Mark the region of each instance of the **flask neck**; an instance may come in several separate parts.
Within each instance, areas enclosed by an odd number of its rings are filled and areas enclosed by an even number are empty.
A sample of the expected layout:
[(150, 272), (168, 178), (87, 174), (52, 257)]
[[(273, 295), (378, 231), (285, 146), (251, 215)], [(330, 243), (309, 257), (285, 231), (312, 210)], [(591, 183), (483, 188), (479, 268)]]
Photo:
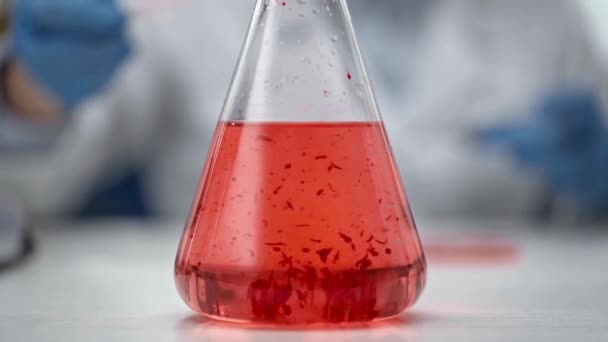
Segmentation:
[(354, 31), (346, 0), (258, 0), (254, 12), (250, 27), (223, 114), (224, 120), (277, 121), (378, 121), (379, 116)]

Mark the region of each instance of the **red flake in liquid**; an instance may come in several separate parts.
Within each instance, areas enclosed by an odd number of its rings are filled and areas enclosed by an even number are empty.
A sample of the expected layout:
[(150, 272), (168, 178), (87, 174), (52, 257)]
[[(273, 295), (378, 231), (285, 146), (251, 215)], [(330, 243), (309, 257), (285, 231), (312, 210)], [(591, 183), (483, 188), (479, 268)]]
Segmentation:
[[(191, 308), (210, 317), (237, 322), (294, 325), (371, 321), (396, 316), (415, 302), (424, 286), (426, 275), (426, 265), (399, 176), (385, 138), (384, 128), (380, 122), (360, 123), (256, 123), (222, 122), (218, 128), (184, 236), (193, 238), (182, 240), (176, 261), (176, 283), (181, 296)], [(406, 213), (405, 220), (385, 220), (400, 206)], [(226, 203), (215, 210), (202, 210), (215, 203)], [(245, 234), (252, 237), (233, 241), (231, 237)], [(323, 187), (340, 196), (327, 196), (328, 191), (320, 192)], [(368, 160), (372, 155), (376, 166), (370, 169)], [(394, 205), (384, 206), (379, 197)], [(380, 254), (376, 249), (381, 246), (384, 253)], [(278, 235), (278, 228), (286, 234)], [(294, 169), (291, 165), (303, 165)]]
[(347, 243), (351, 243), (352, 239), (352, 237), (351, 239), (348, 235), (341, 233), (339, 233), (340, 237)]
[(332, 251), (334, 249), (330, 248), (326, 248), (318, 251), (317, 252), (318, 255), (322, 262), (325, 263), (327, 262), (327, 259), (329, 255)]

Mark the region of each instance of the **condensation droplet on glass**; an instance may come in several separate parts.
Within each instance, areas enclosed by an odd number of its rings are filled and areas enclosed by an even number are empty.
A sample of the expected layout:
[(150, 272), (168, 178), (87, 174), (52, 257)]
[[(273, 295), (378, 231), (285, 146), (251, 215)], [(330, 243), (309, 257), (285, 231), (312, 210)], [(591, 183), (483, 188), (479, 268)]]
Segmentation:
[(357, 96), (362, 99), (364, 98), (364, 95), (363, 90), (359, 89), (357, 91)]
[(292, 85), (296, 83), (300, 78), (298, 76), (294, 76), (290, 78), (287, 81), (287, 83), (292, 84)]
[(337, 42), (338, 38), (338, 35), (334, 32), (333, 32), (330, 37), (333, 43), (334, 41), (334, 43)]
[(319, 12), (319, 10), (315, 8), (312, 8), (312, 13), (314, 14), (318, 14)]

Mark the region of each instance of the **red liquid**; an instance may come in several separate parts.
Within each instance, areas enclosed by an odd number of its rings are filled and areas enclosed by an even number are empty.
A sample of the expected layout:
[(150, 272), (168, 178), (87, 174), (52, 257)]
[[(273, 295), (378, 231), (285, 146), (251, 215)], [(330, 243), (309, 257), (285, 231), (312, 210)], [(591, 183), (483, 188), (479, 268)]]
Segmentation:
[(175, 274), (179, 293), (191, 308), (213, 318), (232, 321), (295, 325), (317, 323), (361, 322), (391, 317), (400, 313), (416, 301), (425, 283), (426, 264), (416, 230), (392, 155), (381, 123), (245, 123), (227, 122), (218, 126), (200, 187), (177, 256)]

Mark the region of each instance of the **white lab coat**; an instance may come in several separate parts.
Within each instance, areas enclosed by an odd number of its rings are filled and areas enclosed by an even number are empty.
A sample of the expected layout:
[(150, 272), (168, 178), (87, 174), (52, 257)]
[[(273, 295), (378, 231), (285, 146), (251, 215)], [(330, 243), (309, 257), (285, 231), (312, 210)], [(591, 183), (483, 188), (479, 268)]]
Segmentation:
[[(542, 197), (542, 186), (533, 174), (522, 170), (506, 156), (482, 149), (471, 141), (470, 134), (477, 129), (505, 122), (525, 115), (530, 104), (549, 90), (567, 83), (596, 85), (598, 68), (576, 4), (568, 0), (507, 1), (497, 0), (430, 1), (424, 6), (410, 5), (411, 10), (424, 7), (429, 16), (412, 27), (405, 18), (417, 17), (406, 12), (391, 21), (386, 20), (382, 11), (368, 11), (356, 19), (387, 127), (415, 215), (422, 216), (471, 216), (514, 217), (528, 215)], [(43, 215), (71, 212), (95, 184), (115, 177), (127, 164), (136, 162), (146, 166), (146, 191), (153, 207), (163, 214), (184, 218), (189, 207), (250, 17), (254, 1), (157, 1), (132, 22), (132, 33), (136, 54), (115, 79), (109, 91), (84, 105), (52, 149), (45, 154), (0, 155), (0, 190), (23, 201), (32, 212)], [(131, 0), (126, 7), (139, 8), (141, 1)]]
[[(528, 215), (544, 203), (544, 193), (540, 180), (531, 172), (523, 170), (511, 159), (492, 150), (485, 150), (471, 142), (470, 134), (479, 129), (523, 119), (530, 114), (530, 107), (551, 91), (567, 86), (587, 86), (598, 88), (605, 94), (604, 73), (597, 60), (578, 2), (545, 0), (486, 1), (482, 0), (446, 1), (437, 2), (424, 37), (424, 44), (414, 87), (402, 104), (405, 109), (403, 120), (398, 120), (400, 127), (392, 129), (394, 145), (414, 206), (422, 212), (435, 213), (445, 216), (460, 215), (511, 216)], [(572, 208), (566, 202), (564, 211), (569, 212)]]

